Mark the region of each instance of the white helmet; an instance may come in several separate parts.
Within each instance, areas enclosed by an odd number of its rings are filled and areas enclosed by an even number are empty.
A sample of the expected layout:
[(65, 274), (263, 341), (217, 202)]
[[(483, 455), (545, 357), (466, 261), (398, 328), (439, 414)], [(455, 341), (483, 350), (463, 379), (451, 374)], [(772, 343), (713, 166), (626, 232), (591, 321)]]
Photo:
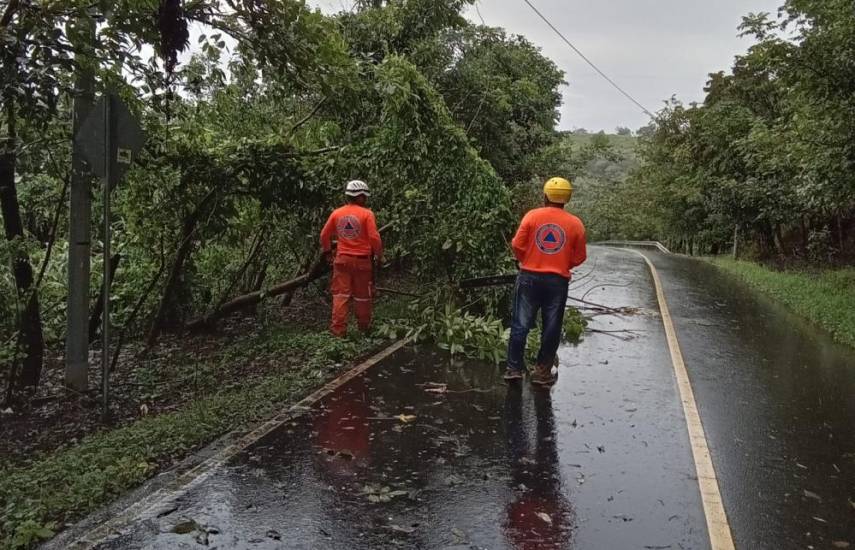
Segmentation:
[(345, 195), (352, 197), (356, 197), (362, 195), (366, 196), (370, 196), (369, 188), (367, 184), (363, 181), (359, 180), (353, 180), (347, 183)]

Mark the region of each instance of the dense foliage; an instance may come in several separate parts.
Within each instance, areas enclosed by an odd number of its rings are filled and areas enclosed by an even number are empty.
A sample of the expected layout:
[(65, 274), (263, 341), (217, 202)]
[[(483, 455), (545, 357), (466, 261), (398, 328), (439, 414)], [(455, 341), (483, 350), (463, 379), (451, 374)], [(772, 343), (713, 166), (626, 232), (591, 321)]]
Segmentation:
[(736, 60), (731, 72), (711, 74), (703, 104), (685, 105), (674, 99), (659, 113), (652, 132), (646, 132), (639, 150), (643, 165), (626, 184), (615, 189), (614, 200), (623, 205), (632, 204), (635, 214), (623, 215), (609, 232), (613, 237), (660, 238), (687, 252), (728, 252), (736, 239), (739, 248), (763, 256), (825, 263), (850, 259), (855, 249), (851, 231), (855, 223), (855, 103), (855, 14), (850, 0), (788, 0), (776, 20), (765, 13), (746, 16), (740, 30), (756, 39), (756, 44)]
[[(329, 17), (299, 2), (190, 2), (139, 0), (117, 3), (8, 1), (0, 21), (0, 68), (3, 72), (0, 195), (6, 238), (0, 247), (0, 362), (9, 385), (37, 385), (45, 348), (57, 348), (64, 338), (68, 251), (68, 186), (72, 178), (72, 134), (74, 105), (84, 109), (91, 93), (115, 89), (143, 123), (148, 139), (140, 160), (114, 192), (113, 241), (115, 277), (111, 291), (118, 331), (132, 337), (147, 334), (151, 342), (164, 330), (178, 330), (236, 296), (265, 289), (306, 270), (318, 252), (316, 234), (329, 210), (340, 202), (343, 182), (356, 177), (370, 181), (379, 225), (391, 225), (385, 234), (391, 260), (426, 280), (453, 280), (500, 269), (517, 209), (531, 197), (532, 182), (557, 166), (544, 152), (556, 144), (555, 124), (563, 74), (530, 43), (496, 29), (471, 25), (460, 14), (467, 1), (394, 0), (358, 3), (357, 9)], [(102, 273), (99, 182), (92, 180), (92, 337), (97, 336), (98, 286)]]

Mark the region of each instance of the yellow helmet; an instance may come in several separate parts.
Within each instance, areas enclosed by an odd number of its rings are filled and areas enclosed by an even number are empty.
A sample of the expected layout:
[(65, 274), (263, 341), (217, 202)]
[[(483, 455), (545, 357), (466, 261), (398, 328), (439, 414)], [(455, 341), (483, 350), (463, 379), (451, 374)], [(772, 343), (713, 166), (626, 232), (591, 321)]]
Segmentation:
[(554, 203), (565, 204), (569, 202), (572, 196), (573, 190), (571, 182), (566, 179), (558, 177), (555, 177), (550, 179), (545, 183), (543, 191), (549, 201)]

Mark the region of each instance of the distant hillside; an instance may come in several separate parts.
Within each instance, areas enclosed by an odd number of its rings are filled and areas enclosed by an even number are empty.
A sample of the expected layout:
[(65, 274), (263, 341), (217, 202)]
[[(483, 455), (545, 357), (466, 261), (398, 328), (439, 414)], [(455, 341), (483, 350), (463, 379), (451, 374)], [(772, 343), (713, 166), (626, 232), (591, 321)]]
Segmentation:
[(575, 176), (581, 185), (602, 184), (608, 182), (622, 182), (639, 165), (637, 153), (638, 138), (631, 135), (622, 135), (598, 133), (593, 134), (566, 133), (563, 138), (572, 144), (573, 151), (593, 151), (592, 158), (581, 173)]
[(632, 135), (567, 133), (563, 138), (572, 144), (572, 149), (578, 152), (589, 151), (591, 158), (574, 179), (574, 197), (571, 209), (582, 217), (586, 225), (590, 239), (595, 240), (607, 238), (618, 221), (631, 213), (616, 199), (621, 195), (617, 191), (622, 187), (629, 177), (640, 166), (637, 152), (638, 138)]
[(636, 147), (639, 139), (633, 135), (602, 134), (594, 133), (587, 133), (583, 134), (575, 133), (566, 133), (565, 138), (573, 144), (575, 148), (579, 148), (592, 145), (595, 137), (601, 135), (605, 135), (609, 142), (616, 152), (625, 157), (635, 159), (636, 157)]

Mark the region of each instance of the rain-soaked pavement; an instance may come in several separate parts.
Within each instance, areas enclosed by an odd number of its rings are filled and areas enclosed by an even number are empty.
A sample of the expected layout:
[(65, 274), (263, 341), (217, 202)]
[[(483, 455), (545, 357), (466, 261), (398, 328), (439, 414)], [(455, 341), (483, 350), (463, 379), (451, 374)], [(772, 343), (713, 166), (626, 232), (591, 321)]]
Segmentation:
[[(171, 548), (319, 549), (332, 548), (706, 549), (709, 543), (686, 427), (650, 275), (642, 259), (625, 251), (595, 248), (571, 294), (578, 296), (595, 286), (588, 299), (610, 306), (638, 308), (632, 316), (595, 316), (590, 327), (611, 332), (589, 333), (579, 346), (563, 346), (560, 380), (551, 391), (505, 387), (498, 368), (485, 364), (456, 362), (426, 349), (408, 349), (382, 362), (318, 403), (312, 410), (256, 442), (187, 491), (170, 496), (124, 526), (98, 548)], [(855, 541), (855, 429), (855, 366), (853, 355), (780, 309), (706, 266), (692, 260), (649, 253), (660, 270), (704, 424), (738, 549), (847, 548), (841, 543)]]
[(855, 548), (855, 354), (769, 299), (762, 297), (707, 263), (649, 252), (662, 278), (706, 432), (737, 547), (746, 549)]

